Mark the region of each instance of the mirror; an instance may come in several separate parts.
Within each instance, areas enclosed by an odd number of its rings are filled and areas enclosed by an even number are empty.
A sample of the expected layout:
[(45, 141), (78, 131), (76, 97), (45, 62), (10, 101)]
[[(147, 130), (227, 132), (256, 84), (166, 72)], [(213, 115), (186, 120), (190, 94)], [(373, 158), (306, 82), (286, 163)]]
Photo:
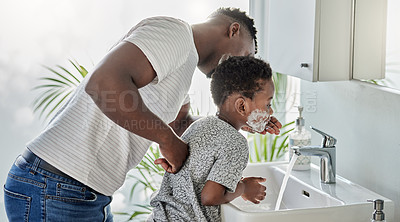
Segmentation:
[[(309, 81), (336, 81), (356, 79), (400, 90), (400, 27), (398, 23), (400, 19), (400, 0), (387, 0), (381, 2), (382, 7), (388, 7), (385, 13), (386, 27), (382, 25), (376, 30), (368, 27), (368, 23), (379, 20), (368, 21), (360, 20), (365, 22), (360, 27), (364, 27), (361, 35), (367, 39), (358, 40), (368, 47), (368, 41), (374, 41), (375, 48), (365, 48), (361, 53), (358, 47), (357, 54), (351, 55), (348, 51), (354, 48), (348, 40), (350, 34), (346, 32), (351, 22), (348, 17), (352, 10), (351, 1), (356, 4), (357, 0), (349, 1), (338, 1), (334, 5), (333, 1), (325, 1), (333, 4), (325, 4), (324, 19), (321, 20), (322, 8), (311, 5), (311, 9), (318, 10), (311, 24), (311, 32), (303, 26), (307, 22), (302, 22), (303, 25), (293, 24), (293, 20), (298, 21), (306, 16), (302, 15), (297, 20), (298, 12), (304, 13), (305, 10), (298, 10), (293, 5), (298, 2), (294, 0), (250, 0), (250, 13), (254, 17), (259, 30), (257, 37), (265, 43), (259, 45), (259, 55), (271, 62), (275, 71), (297, 77)], [(383, 61), (372, 64), (365, 62), (365, 58), (378, 58), (372, 49), (379, 47), (380, 43), (375, 37), (386, 31), (386, 36), (381, 39), (386, 46), (386, 52), (382, 51), (382, 56), (387, 57)], [(336, 10), (333, 14), (325, 13), (336, 6), (344, 13), (338, 16)], [(304, 3), (313, 4), (321, 4), (322, 0), (300, 1)], [(377, 3), (375, 0), (369, 0), (363, 1), (358, 1), (367, 5)], [(368, 10), (379, 12), (378, 8), (370, 6)], [(298, 65), (307, 60), (308, 68)], [(292, 33), (297, 27), (301, 27), (299, 33)], [(352, 69), (349, 63), (352, 63), (353, 67), (358, 67), (357, 72)], [(323, 25), (317, 26), (317, 22), (325, 21)], [(318, 39), (314, 36), (324, 36), (323, 40)], [(313, 15), (313, 10), (310, 11), (305, 15)], [(379, 73), (369, 67), (380, 69)], [(314, 27), (327, 27), (323, 30)], [(374, 78), (381, 78), (385, 75), (385, 79), (371, 79)], [(356, 59), (356, 55), (363, 60)], [(306, 4), (300, 4), (303, 8)], [(350, 60), (347, 56), (353, 56)], [(342, 42), (336, 41), (339, 38)], [(330, 23), (326, 21), (335, 21)], [(375, 73), (378, 75), (370, 75)]]
[(387, 27), (386, 50), (386, 68), (385, 79), (379, 80), (371, 80), (369, 81), (380, 85), (385, 86), (399, 90), (400, 90), (400, 26), (397, 21), (400, 21), (400, 14), (398, 13), (400, 10), (400, 1), (396, 0), (388, 0), (387, 19)]

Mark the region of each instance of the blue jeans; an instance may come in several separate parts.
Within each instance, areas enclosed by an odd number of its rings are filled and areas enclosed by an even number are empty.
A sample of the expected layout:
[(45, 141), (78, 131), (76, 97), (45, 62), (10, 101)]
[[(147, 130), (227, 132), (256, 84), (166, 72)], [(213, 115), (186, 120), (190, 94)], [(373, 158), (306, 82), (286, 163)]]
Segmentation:
[(110, 210), (111, 197), (100, 194), (89, 187), (71, 178), (63, 177), (36, 167), (36, 164), (28, 163), (22, 156), (18, 156), (9, 172), (8, 177), (4, 186), (4, 196), (6, 212), (10, 222), (31, 221), (35, 222), (44, 221), (52, 222), (77, 221), (85, 221), (96, 222), (105, 221), (109, 222), (114, 220)]

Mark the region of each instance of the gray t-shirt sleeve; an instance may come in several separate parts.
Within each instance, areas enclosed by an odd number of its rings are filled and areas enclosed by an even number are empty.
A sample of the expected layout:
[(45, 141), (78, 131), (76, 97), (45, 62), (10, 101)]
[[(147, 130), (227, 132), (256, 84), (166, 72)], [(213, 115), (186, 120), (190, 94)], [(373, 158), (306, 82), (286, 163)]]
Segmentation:
[(244, 169), (247, 165), (248, 159), (248, 155), (247, 143), (244, 138), (238, 138), (235, 140), (231, 140), (234, 142), (226, 144), (220, 147), (218, 153), (217, 158), (214, 163), (207, 178), (207, 180), (213, 181), (222, 185), (226, 187), (227, 191), (231, 192), (235, 191), (238, 183), (242, 177), (242, 173)]

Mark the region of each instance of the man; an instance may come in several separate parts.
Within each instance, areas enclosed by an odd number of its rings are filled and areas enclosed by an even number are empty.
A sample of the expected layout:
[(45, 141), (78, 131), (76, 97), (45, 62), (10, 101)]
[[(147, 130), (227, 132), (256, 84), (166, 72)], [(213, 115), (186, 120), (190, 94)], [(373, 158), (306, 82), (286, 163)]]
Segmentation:
[[(29, 220), (68, 221), (78, 217), (81, 221), (112, 221), (109, 205), (113, 193), (123, 184), (127, 172), (139, 163), (153, 141), (158, 143), (161, 152), (165, 158), (156, 160), (167, 172), (175, 173), (180, 169), (188, 154), (188, 147), (173, 130), (180, 133), (194, 120), (188, 114), (189, 107), (187, 94), (196, 65), (205, 74), (211, 74), (222, 55), (254, 55), (256, 51), (256, 31), (253, 20), (237, 9), (224, 8), (216, 11), (203, 23), (191, 25), (178, 19), (167, 17), (156, 17), (145, 19), (137, 25), (117, 44), (82, 82), (66, 105), (60, 110), (42, 133), (28, 144), (22, 156), (18, 157), (10, 171), (5, 187), (5, 206), (10, 221)], [(270, 124), (269, 133), (279, 133), (280, 123), (275, 119)]]

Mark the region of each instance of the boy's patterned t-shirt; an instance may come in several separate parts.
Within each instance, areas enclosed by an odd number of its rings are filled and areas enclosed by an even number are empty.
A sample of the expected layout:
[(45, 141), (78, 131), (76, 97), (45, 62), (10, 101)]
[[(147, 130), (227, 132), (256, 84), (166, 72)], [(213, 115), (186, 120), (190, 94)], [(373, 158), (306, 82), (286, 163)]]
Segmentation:
[(214, 116), (210, 116), (201, 119), (193, 123), (185, 132), (182, 136), (183, 140), (189, 144), (189, 156), (181, 170), (176, 174), (165, 173), (160, 189), (153, 194), (150, 204), (154, 207), (152, 215), (153, 219), (157, 221), (220, 221), (220, 206), (205, 206), (201, 204), (201, 192), (205, 184), (208, 180), (216, 182), (226, 187), (228, 192), (234, 192), (248, 161), (248, 146), (246, 138), (235, 129), (234, 127)]

